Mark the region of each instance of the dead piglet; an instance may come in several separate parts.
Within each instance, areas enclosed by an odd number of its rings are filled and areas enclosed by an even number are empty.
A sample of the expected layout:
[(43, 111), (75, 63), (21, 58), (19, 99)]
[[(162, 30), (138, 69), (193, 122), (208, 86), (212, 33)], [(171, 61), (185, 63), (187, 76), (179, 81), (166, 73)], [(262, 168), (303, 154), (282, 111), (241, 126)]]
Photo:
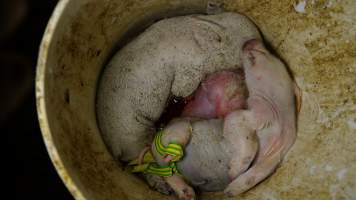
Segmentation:
[(296, 139), (296, 118), (295, 85), (288, 73), (285, 65), (277, 58), (268, 52), (260, 40), (251, 40), (245, 43), (242, 56), (247, 88), (249, 92), (249, 96), (247, 100), (248, 106), (248, 110), (244, 111), (247, 121), (246, 125), (251, 129), (256, 130), (259, 143), (259, 149), (255, 160), (250, 168), (231, 182), (224, 192), (229, 196), (234, 196), (244, 192), (251, 188), (271, 174), (279, 164)]

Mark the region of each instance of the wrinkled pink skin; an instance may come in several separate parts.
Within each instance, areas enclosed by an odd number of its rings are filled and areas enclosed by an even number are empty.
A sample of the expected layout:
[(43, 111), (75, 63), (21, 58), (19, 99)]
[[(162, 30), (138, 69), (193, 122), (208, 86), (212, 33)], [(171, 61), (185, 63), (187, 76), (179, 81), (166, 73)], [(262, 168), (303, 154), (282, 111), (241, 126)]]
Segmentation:
[(288, 73), (285, 65), (278, 59), (267, 51), (262, 42), (258, 40), (250, 40), (244, 44), (242, 57), (245, 74), (246, 84), (249, 92), (248, 107), (244, 115), (250, 119), (250, 128), (256, 131), (259, 142), (259, 147), (258, 152), (254, 161), (249, 169), (234, 179), (224, 191), (227, 196), (234, 196), (240, 194), (248, 190), (270, 175), (276, 168), (295, 141), (296, 137), (296, 118), (295, 85)]
[[(274, 171), (296, 139), (296, 117), (295, 86), (282, 62), (274, 56), (270, 54), (259, 40), (250, 40), (243, 46), (243, 65), (247, 87), (249, 94), (247, 101), (247, 109), (242, 109), (244, 105), (243, 96), (240, 90), (232, 86), (237, 79), (228, 72), (221, 72), (209, 77), (197, 91), (195, 98), (184, 109), (183, 116), (205, 118), (224, 117), (224, 121), (222, 133), (224, 138), (232, 143), (234, 155), (231, 159), (229, 175), (232, 181), (223, 192), (228, 196), (235, 196), (248, 190), (267, 177)], [(169, 134), (163, 137), (163, 142), (168, 144), (170, 139), (181, 140), (182, 144), (187, 144), (191, 135), (189, 120), (183, 118), (176, 123), (172, 122), (166, 129)], [(181, 199), (195, 199), (194, 190), (177, 175), (166, 178), (167, 183), (171, 186)], [(157, 161), (163, 165), (172, 159), (168, 157), (162, 158), (157, 156)], [(233, 91), (232, 94), (225, 91)]]
[(235, 110), (244, 108), (246, 105), (246, 87), (245, 87), (243, 74), (242, 72), (222, 71), (213, 74), (209, 76), (202, 82), (200, 86), (197, 90), (195, 94), (193, 99), (188, 102), (183, 111), (182, 114), (183, 117), (197, 117), (206, 119), (217, 118), (222, 118), (232, 111)]

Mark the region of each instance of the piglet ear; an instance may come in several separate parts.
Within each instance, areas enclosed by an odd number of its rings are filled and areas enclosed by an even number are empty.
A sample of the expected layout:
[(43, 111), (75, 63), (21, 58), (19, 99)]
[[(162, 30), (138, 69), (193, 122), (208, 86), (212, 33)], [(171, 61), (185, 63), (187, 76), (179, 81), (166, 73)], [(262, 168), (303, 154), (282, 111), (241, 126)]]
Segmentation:
[(238, 195), (247, 191), (266, 178), (275, 170), (281, 161), (280, 151), (275, 153), (270, 155), (257, 162), (250, 168), (246, 171), (233, 180), (225, 189), (224, 192), (228, 197), (232, 197)]

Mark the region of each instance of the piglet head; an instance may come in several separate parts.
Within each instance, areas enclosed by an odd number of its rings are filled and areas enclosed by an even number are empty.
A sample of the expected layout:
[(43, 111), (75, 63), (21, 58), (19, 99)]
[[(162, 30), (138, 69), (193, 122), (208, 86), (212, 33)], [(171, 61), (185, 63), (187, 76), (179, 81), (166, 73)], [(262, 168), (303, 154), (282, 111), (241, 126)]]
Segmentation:
[(267, 93), (273, 96), (280, 96), (285, 92), (289, 92), (289, 83), (290, 78), (288, 73), (286, 73), (286, 67), (282, 61), (268, 51), (261, 40), (253, 39), (246, 42), (243, 46), (242, 56), (243, 66), (245, 73), (246, 84), (250, 94), (255, 92), (256, 90), (260, 91), (257, 93)]

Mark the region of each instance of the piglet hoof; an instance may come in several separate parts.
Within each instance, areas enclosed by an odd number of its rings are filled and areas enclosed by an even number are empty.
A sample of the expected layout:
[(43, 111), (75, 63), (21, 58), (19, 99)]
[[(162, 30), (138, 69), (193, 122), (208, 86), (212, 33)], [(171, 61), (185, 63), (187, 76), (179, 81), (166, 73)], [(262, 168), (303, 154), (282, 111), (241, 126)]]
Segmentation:
[(190, 187), (186, 187), (182, 189), (178, 194), (179, 199), (182, 200), (195, 200), (196, 198), (194, 190)]
[(237, 192), (232, 189), (227, 188), (227, 189), (224, 190), (224, 192), (225, 196), (230, 198), (234, 197), (240, 193)]
[(230, 197), (234, 197), (234, 194), (230, 191), (225, 191), (224, 193), (226, 196), (232, 198)]
[(144, 176), (149, 186), (155, 190), (161, 193), (167, 195), (169, 195), (174, 192), (173, 191), (172, 189), (162, 177), (156, 175), (148, 174), (144, 174)]
[(246, 185), (243, 185), (240, 181), (239, 179), (236, 183), (236, 178), (234, 183), (234, 181), (228, 185), (228, 186), (224, 191), (225, 196), (229, 197), (231, 197), (229, 198), (234, 197), (241, 194), (247, 190), (246, 187)]

